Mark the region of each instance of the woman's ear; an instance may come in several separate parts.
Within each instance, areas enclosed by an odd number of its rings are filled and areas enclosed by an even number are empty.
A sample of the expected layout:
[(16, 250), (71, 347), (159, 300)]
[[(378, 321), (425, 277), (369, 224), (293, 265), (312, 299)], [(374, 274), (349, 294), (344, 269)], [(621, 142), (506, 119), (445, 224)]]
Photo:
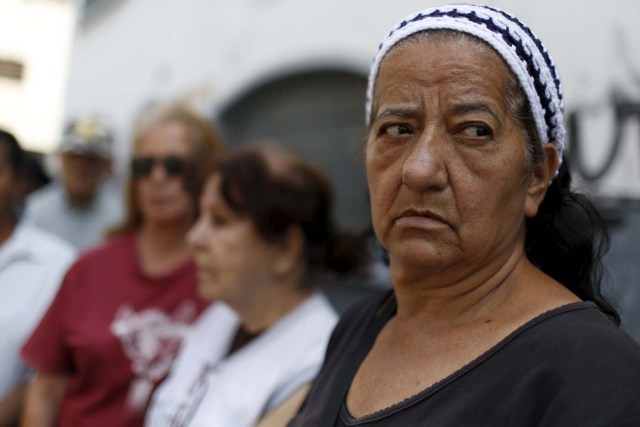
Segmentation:
[(549, 185), (555, 175), (558, 164), (558, 153), (556, 147), (550, 143), (544, 143), (542, 148), (543, 152), (543, 161), (538, 167), (534, 167), (531, 173), (525, 203), (525, 216), (531, 218), (537, 215), (538, 209), (543, 200)]
[(274, 260), (273, 269), (276, 274), (280, 276), (287, 275), (294, 271), (298, 266), (303, 255), (305, 241), (303, 232), (299, 226), (295, 225), (289, 227), (280, 241), (276, 244), (277, 248), (276, 252), (276, 256)]

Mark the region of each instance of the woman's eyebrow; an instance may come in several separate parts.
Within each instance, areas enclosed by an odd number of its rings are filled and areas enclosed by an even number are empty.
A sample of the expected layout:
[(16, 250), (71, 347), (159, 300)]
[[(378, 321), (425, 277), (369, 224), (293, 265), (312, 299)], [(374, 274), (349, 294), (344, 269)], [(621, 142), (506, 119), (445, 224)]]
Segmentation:
[(419, 108), (415, 107), (406, 106), (406, 107), (403, 106), (399, 107), (392, 107), (381, 109), (376, 116), (375, 121), (383, 117), (389, 116), (400, 117), (414, 117), (419, 114)]
[(450, 111), (454, 114), (461, 115), (472, 112), (485, 112), (489, 114), (500, 124), (502, 124), (502, 122), (498, 115), (491, 106), (486, 103), (482, 102), (471, 102), (469, 103), (461, 103), (455, 104), (451, 107)]

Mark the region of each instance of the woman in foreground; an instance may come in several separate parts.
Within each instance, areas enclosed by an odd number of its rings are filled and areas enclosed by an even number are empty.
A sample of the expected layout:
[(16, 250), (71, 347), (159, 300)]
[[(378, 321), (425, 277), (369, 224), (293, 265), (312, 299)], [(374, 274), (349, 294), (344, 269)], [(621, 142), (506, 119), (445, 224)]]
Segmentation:
[(601, 258), (607, 235), (603, 225), (587, 198), (572, 191), (568, 165), (562, 162), (565, 136), (561, 86), (552, 60), (535, 35), (514, 16), (486, 6), (458, 5), (427, 9), (400, 22), (382, 43), (370, 74), (366, 163), (375, 233), (389, 253), (393, 290), (387, 297), (356, 306), (342, 318), (331, 339), (325, 363), (301, 411), (289, 426), (640, 426), (640, 347), (617, 327), (617, 312), (600, 296)]
[(326, 269), (344, 272), (354, 265), (354, 258), (346, 258), (331, 218), (331, 188), (325, 176), (303, 160), (272, 146), (257, 146), (241, 150), (221, 161), (208, 181), (201, 199), (201, 216), (188, 235), (199, 271), (200, 294), (207, 300), (216, 300), (198, 321), (187, 338), (170, 376), (155, 393), (147, 420), (147, 426), (284, 426), (297, 410), (321, 364), (328, 339), (338, 317), (326, 297), (314, 290), (314, 283)]

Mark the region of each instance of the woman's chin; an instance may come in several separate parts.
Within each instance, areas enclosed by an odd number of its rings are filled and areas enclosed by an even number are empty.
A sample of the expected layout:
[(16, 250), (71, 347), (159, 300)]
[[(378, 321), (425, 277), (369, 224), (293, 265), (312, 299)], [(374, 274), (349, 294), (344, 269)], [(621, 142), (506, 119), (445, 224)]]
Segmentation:
[(389, 250), (390, 257), (392, 264), (401, 265), (407, 267), (414, 267), (424, 270), (436, 272), (441, 271), (451, 265), (455, 264), (459, 259), (461, 254), (451, 248), (444, 245), (436, 245), (425, 242), (403, 242), (406, 244), (400, 244)]
[(206, 301), (211, 301), (220, 299), (221, 295), (217, 286), (213, 284), (200, 281), (198, 285), (198, 293), (201, 298)]

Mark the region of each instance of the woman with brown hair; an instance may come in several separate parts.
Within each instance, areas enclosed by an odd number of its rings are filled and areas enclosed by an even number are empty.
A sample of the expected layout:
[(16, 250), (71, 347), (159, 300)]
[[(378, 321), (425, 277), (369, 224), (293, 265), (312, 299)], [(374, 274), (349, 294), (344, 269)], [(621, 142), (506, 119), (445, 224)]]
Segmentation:
[(273, 146), (245, 148), (222, 160), (208, 181), (201, 199), (201, 215), (189, 234), (199, 274), (199, 291), (203, 298), (216, 301), (200, 318), (188, 336), (169, 377), (155, 393), (147, 420), (149, 427), (172, 426), (282, 426), (292, 416), (304, 397), (320, 366), (328, 339), (337, 317), (326, 297), (313, 287), (326, 271), (346, 272), (358, 265), (359, 255), (345, 248), (352, 247), (346, 235), (338, 234), (332, 219), (332, 191), (326, 176), (303, 160)]
[(182, 106), (163, 106), (150, 111), (139, 122), (135, 131), (134, 150), (127, 190), (127, 217), (124, 224), (111, 233), (111, 239), (104, 245), (86, 253), (70, 268), (53, 303), (37, 329), (22, 350), (23, 357), (38, 373), (29, 387), (23, 426), (48, 426), (53, 424), (69, 426), (136, 426), (142, 424), (144, 411), (153, 388), (168, 372), (186, 329), (206, 305), (197, 295), (195, 270), (185, 236), (198, 214), (197, 198), (211, 164), (222, 149), (219, 139), (209, 123)]

